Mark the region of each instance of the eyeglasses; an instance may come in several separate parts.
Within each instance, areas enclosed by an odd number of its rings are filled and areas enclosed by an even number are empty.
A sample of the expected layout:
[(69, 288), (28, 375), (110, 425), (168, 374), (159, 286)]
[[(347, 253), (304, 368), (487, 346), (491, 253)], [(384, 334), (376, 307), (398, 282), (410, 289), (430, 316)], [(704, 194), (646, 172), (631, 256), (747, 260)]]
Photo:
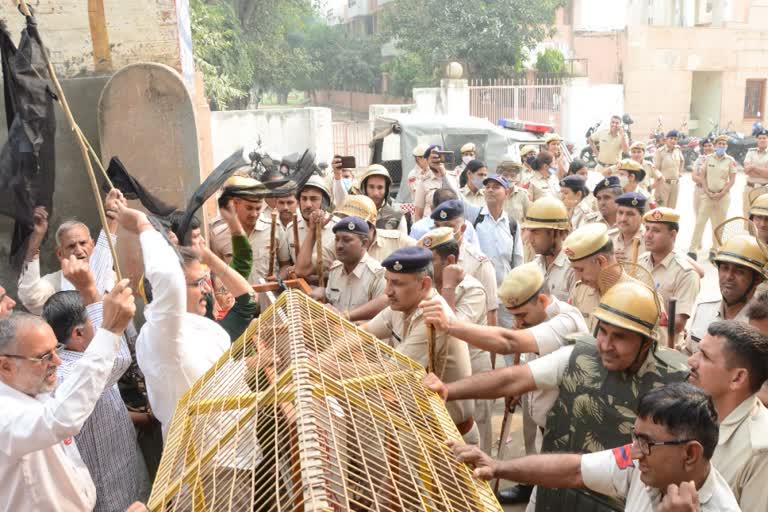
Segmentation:
[(52, 360), (53, 356), (59, 352), (65, 349), (65, 344), (58, 344), (55, 349), (45, 353), (38, 357), (34, 357), (24, 356), (12, 354), (0, 354), (0, 357), (6, 357), (24, 360), (29, 361), (35, 363), (47, 363)]
[(687, 439), (667, 441), (652, 441), (643, 436), (643, 437), (637, 435), (633, 428), (631, 435), (633, 443), (637, 445), (641, 452), (645, 456), (650, 456), (651, 452), (651, 447), (658, 446), (681, 445), (695, 440), (692, 439)]
[(205, 291), (207, 287), (208, 283), (208, 276), (206, 275), (192, 282), (188, 282), (185, 284), (189, 287), (197, 287), (201, 290)]

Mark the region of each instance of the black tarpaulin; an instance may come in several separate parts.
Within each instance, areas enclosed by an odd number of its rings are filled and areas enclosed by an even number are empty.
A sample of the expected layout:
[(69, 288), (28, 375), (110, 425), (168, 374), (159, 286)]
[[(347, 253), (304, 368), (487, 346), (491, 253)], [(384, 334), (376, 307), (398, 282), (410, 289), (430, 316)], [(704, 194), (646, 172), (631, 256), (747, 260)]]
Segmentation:
[(34, 17), (28, 17), (18, 48), (14, 44), (4, 24), (0, 24), (0, 58), (2, 62), (3, 82), (8, 137), (0, 153), (0, 214), (15, 219), (14, 233), (11, 246), (11, 264), (19, 268), (25, 255), (28, 238), (33, 228), (33, 211), (36, 206), (44, 206), (52, 215), (55, 177), (55, 117), (53, 104), (55, 96), (49, 87), (50, 78), (43, 57), (43, 50)]

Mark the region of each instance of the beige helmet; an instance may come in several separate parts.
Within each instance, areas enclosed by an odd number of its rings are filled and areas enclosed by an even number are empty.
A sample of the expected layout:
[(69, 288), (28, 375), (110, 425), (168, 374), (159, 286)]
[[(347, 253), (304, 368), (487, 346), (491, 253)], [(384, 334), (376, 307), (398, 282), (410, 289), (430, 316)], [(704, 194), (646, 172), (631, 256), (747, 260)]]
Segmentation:
[(378, 213), (377, 209), (373, 200), (366, 196), (359, 194), (348, 195), (346, 200), (340, 205), (336, 209), (334, 213), (341, 218), (351, 216), (362, 218), (372, 225), (375, 224)]
[(428, 145), (423, 143), (416, 146), (415, 146), (412, 152), (412, 156), (417, 157), (423, 157), (428, 147)]
[(511, 270), (504, 279), (497, 292), (498, 297), (506, 308), (513, 309), (525, 304), (539, 292), (544, 284), (544, 276), (539, 265), (533, 262), (529, 262), (518, 266)]
[(637, 141), (633, 142), (630, 146), (630, 150), (635, 149), (642, 149), (644, 152), (646, 149), (646, 144), (642, 141)]
[(560, 135), (556, 134), (557, 133), (553, 133), (549, 135), (544, 139), (544, 146), (548, 146), (550, 142), (562, 142), (563, 140)]
[(602, 223), (589, 223), (582, 226), (570, 234), (563, 242), (563, 251), (570, 261), (578, 261), (593, 255), (601, 250), (610, 240), (607, 226)]
[(768, 186), (764, 186), (759, 188), (755, 188), (749, 192), (748, 196), (750, 203), (750, 208), (749, 213), (750, 217), (754, 215), (761, 216), (768, 216)]
[(525, 158), (530, 152), (538, 153), (538, 148), (534, 145), (524, 145), (520, 150), (520, 158)]
[(523, 229), (551, 229), (569, 231), (570, 227), (569, 215), (565, 206), (560, 200), (549, 196), (545, 196), (535, 201), (529, 208), (521, 227)]
[(656, 340), (655, 329), (658, 323), (661, 311), (658, 300), (654, 291), (640, 282), (632, 279), (627, 279), (619, 282), (607, 290), (602, 296), (599, 304), (593, 313), (594, 317), (602, 322), (637, 333)]
[(387, 196), (388, 196), (392, 181), (391, 177), (387, 169), (383, 165), (377, 164), (371, 164), (366, 170), (359, 178), (360, 188), (361, 191), (365, 192), (366, 182), (367, 179), (372, 176), (381, 176), (385, 178), (386, 186), (386, 192)]
[(750, 268), (762, 276), (766, 276), (768, 257), (768, 249), (756, 236), (756, 228), (748, 218), (735, 217), (727, 220), (715, 228), (715, 237), (720, 246), (714, 259), (715, 263), (726, 262)]
[(222, 190), (222, 194), (227, 194), (234, 197), (239, 197), (247, 199), (260, 199), (265, 197), (267, 190), (263, 183), (251, 177), (238, 175), (235, 175), (228, 178), (224, 183)]
[[(307, 187), (312, 187), (317, 188), (322, 191), (325, 195), (327, 200), (332, 204), (332, 198), (330, 190), (327, 185), (324, 179), (317, 175), (312, 175), (304, 185), (302, 188), (302, 190)], [(300, 189), (299, 193), (302, 191)]]
[[(474, 143), (470, 142), (465, 144), (460, 148), (460, 153), (468, 152), (470, 151), (475, 152), (476, 150), (476, 146)], [(426, 150), (426, 146), (424, 149)]]

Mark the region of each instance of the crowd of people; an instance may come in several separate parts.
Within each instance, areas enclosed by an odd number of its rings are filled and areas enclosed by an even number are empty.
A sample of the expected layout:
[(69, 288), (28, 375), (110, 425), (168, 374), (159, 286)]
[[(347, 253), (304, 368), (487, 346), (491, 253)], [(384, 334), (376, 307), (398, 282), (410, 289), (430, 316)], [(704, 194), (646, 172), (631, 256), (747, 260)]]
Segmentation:
[[(335, 157), (328, 177), (313, 176), (299, 188), (264, 186), (284, 176), (270, 171), (255, 179), (249, 167), (237, 171), (223, 185), (218, 215), (207, 227), (209, 244), (198, 221), (180, 234), (178, 212), (164, 225), (131, 206), (119, 190), (111, 189), (104, 200), (108, 221), (94, 241), (87, 226), (73, 219), (58, 225), (53, 236), (58, 268), (44, 275), (39, 252), (49, 228), (47, 211), (39, 206), (18, 285), (18, 305), (0, 285), (0, 402), (6, 412), (0, 420), (2, 510), (143, 510), (178, 400), (229, 348), (269, 303), (252, 286), (269, 280), (302, 277), (312, 286), (312, 297), (422, 365), (435, 367), (423, 383), (443, 398), (463, 442), (449, 441), (457, 460), (472, 465), (475, 478), (518, 482), (497, 495), (503, 503), (528, 502), (529, 511), (589, 510), (674, 511), (768, 511), (768, 415), (765, 385), (768, 372), (768, 249), (768, 132), (760, 133), (746, 160), (745, 218), (725, 220), (737, 165), (725, 152), (726, 138), (704, 141), (702, 155), (693, 168), (698, 215), (688, 254), (677, 249), (681, 214), (675, 209), (683, 164), (673, 131), (649, 162), (643, 144), (629, 141), (615, 118), (609, 129), (593, 135), (601, 180), (590, 189), (586, 165), (566, 159), (559, 136), (550, 134), (541, 147), (525, 145), (489, 170), (471, 140), (461, 147), (462, 164), (447, 170), (438, 145), (420, 145), (413, 149), (414, 167), (399, 186), (407, 204), (393, 202), (393, 182), (386, 168), (375, 164), (356, 174)], [(509, 460), (492, 459), (494, 400), (514, 398), (521, 402), (525, 457)], [(710, 261), (716, 266), (721, 299), (696, 303), (704, 269), (698, 261), (702, 232), (709, 221), (714, 233)], [(110, 243), (117, 246), (119, 233), (136, 238), (144, 275), (117, 281)], [(435, 330), (435, 361), (428, 361), (428, 330)], [(134, 318), (137, 300), (144, 303), (142, 324)]]

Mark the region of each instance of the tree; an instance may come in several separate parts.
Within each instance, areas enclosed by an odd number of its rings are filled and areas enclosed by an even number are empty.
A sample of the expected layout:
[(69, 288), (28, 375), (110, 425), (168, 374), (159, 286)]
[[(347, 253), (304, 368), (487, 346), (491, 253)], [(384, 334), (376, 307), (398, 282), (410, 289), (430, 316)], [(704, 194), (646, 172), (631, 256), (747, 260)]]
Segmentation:
[(438, 79), (427, 68), (424, 62), (419, 55), (409, 52), (404, 52), (383, 65), (381, 70), (389, 74), (389, 93), (395, 96), (411, 97), (413, 87), (423, 87), (432, 85)]
[(545, 51), (538, 54), (536, 62), (534, 66), (537, 71), (543, 73), (547, 73), (560, 74), (565, 72), (565, 57), (557, 48), (547, 48)]
[(448, 60), (460, 60), (467, 63), (470, 71), (474, 76), (492, 78), (510, 75), (519, 69), (523, 60), (524, 49), (535, 47), (537, 43), (552, 34), (555, 11), (566, 4), (566, 0), (539, 0), (535, 2), (516, 0), (417, 0), (395, 0), (386, 8), (384, 19), (385, 35), (394, 40), (397, 48), (420, 56), (430, 74)]

